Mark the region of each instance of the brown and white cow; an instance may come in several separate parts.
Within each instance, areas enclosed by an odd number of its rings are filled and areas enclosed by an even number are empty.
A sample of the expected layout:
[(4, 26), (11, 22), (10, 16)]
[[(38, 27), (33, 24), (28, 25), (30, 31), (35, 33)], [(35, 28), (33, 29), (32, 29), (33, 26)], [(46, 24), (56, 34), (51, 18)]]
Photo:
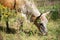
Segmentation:
[[(27, 16), (24, 14), (28, 14), (28, 13), (33, 15), (32, 18), (34, 20), (38, 19), (37, 18), (41, 20), (41, 22), (45, 29), (45, 32), (48, 32), (47, 31), (47, 30), (46, 26), (48, 21), (46, 17), (46, 16), (50, 11), (42, 14), (41, 16), (41, 14), (35, 5), (33, 1), (34, 0), (29, 1), (31, 0), (0, 0), (0, 3), (6, 7), (11, 8), (9, 9), (14, 9), (18, 12), (22, 12), (23, 13), (22, 16), (24, 16), (27, 20)], [(34, 23), (37, 27), (37, 22), (34, 21)], [(44, 33), (44, 35), (45, 34), (47, 33)], [(39, 25), (38, 27), (40, 27)]]

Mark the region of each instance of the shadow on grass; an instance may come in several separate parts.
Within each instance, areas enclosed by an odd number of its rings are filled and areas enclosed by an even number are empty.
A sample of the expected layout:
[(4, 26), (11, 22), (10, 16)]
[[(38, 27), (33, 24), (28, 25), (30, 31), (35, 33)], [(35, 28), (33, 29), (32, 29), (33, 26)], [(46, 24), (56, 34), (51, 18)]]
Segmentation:
[(16, 32), (16, 30), (12, 28), (9, 28), (7, 31), (6, 27), (4, 27), (0, 26), (0, 31), (10, 34), (15, 34)]

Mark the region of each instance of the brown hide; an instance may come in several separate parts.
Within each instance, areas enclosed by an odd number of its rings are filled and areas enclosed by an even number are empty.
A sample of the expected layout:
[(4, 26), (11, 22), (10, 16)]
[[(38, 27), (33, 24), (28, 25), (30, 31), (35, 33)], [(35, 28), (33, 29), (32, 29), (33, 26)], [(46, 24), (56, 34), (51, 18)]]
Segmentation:
[(13, 8), (14, 4), (14, 0), (0, 0), (0, 3), (6, 7), (10, 8), (11, 10)]
[(17, 10), (21, 8), (22, 8), (23, 5), (25, 5), (25, 1), (23, 0), (16, 0), (15, 10), (16, 9)]
[[(25, 4), (24, 1), (25, 0), (0, 0), (0, 2), (2, 5), (11, 9), (14, 9), (14, 4), (16, 8), (18, 8), (24, 4)], [(16, 3), (16, 4), (15, 5), (15, 3)]]

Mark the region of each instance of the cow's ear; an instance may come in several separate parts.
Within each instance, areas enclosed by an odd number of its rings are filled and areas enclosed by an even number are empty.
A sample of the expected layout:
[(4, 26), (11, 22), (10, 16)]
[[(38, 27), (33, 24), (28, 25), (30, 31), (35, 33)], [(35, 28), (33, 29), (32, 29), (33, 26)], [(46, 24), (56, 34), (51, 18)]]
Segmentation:
[(51, 11), (47, 11), (49, 12), (43, 13), (43, 15), (47, 16), (50, 12)]

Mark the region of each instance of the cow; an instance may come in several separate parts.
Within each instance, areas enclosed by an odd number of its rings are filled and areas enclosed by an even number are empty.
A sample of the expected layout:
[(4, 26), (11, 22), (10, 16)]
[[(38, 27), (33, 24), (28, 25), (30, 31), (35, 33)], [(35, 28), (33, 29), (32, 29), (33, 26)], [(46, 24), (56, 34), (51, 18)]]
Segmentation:
[[(38, 28), (40, 30), (40, 25), (44, 25), (42, 27), (43, 30), (41, 32), (44, 34), (42, 35), (46, 35), (48, 31), (47, 32), (47, 27), (46, 26), (48, 22), (47, 18), (45, 17), (51, 12), (49, 11), (45, 13), (41, 14), (34, 3), (34, 1), (32, 0), (0, 0), (0, 3), (4, 6), (10, 8), (12, 10), (13, 9), (17, 11), (15, 12), (22, 12), (23, 13), (22, 16), (24, 16), (24, 17), (27, 21), (27, 15), (31, 15), (29, 14), (33, 15), (31, 16), (31, 20), (32, 18), (34, 23)], [(41, 20), (41, 24), (40, 22), (38, 27), (38, 24), (36, 20), (37, 20), (37, 19)], [(43, 27), (44, 27), (45, 28), (43, 28)]]

